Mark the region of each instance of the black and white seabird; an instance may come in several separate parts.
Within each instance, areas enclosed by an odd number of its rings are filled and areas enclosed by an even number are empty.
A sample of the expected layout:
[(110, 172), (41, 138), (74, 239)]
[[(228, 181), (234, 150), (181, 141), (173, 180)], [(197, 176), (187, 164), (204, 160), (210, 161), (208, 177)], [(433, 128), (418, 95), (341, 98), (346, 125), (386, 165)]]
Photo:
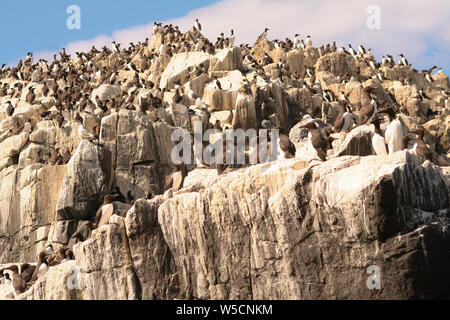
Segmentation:
[(29, 91), (26, 97), (26, 102), (30, 104), (33, 104), (35, 100), (36, 96), (34, 92), (34, 88), (32, 86), (29, 90)]
[(184, 181), (187, 175), (187, 169), (185, 165), (181, 164), (179, 165), (174, 165), (172, 173), (167, 177), (165, 181), (164, 192), (165, 192), (170, 189), (177, 191), (183, 188)]
[(398, 151), (401, 151), (403, 146), (403, 128), (402, 124), (398, 118), (397, 120), (394, 109), (390, 108), (385, 111), (389, 115), (390, 123), (387, 128), (385, 132), (385, 140), (389, 150), (389, 154), (392, 154)]
[(283, 160), (295, 158), (296, 154), (296, 150), (295, 146), (286, 134), (282, 128), (277, 128), (268, 120), (263, 120), (261, 124), (263, 128), (270, 130), (274, 130), (274, 129), (278, 130), (277, 150), (278, 158), (277, 160)]
[(369, 122), (370, 123), (375, 117), (377, 113), (378, 106), (376, 100), (371, 97), (371, 95), (372, 87), (366, 87), (363, 91), (362, 103), (363, 103), (362, 107), (359, 112), (359, 118), (358, 125), (364, 125), (364, 124)]
[(196, 19), (195, 22), (195, 28), (198, 29), (196, 30), (200, 32), (202, 31), (202, 27), (200, 23), (199, 24), (199, 19)]
[(113, 200), (119, 197), (119, 195), (117, 194), (107, 194), (104, 198), (103, 203), (97, 211), (96, 214), (95, 220), (95, 224), (93, 225), (93, 229), (95, 229), (99, 228), (104, 225), (108, 224), (109, 220), (109, 219), (112, 215), (114, 210)]
[(310, 35), (308, 35), (306, 39), (306, 47), (312, 47), (313, 45), (313, 43)]
[(405, 58), (403, 54), (398, 55), (401, 57), (399, 64), (404, 66), (409, 67), (409, 63), (407, 59)]
[(366, 51), (364, 47), (362, 46), (364, 45), (360, 45), (358, 48), (358, 53), (362, 55), (366, 54)]
[(419, 95), (422, 101), (425, 100), (430, 100), (432, 99), (428, 96), (427, 96), (425, 92), (421, 89), (420, 91), (419, 89)]
[(259, 43), (265, 40), (266, 40), (267, 36), (267, 34), (269, 30), (268, 28), (265, 28), (265, 30), (258, 38), (255, 43), (255, 46)]
[(340, 111), (334, 125), (333, 129), (335, 133), (345, 132), (349, 132), (353, 127), (355, 122), (356, 117), (351, 111), (348, 107), (346, 101), (340, 101), (339, 103), (340, 107)]
[(355, 50), (353, 48), (351, 44), (349, 44), (349, 48), (348, 52), (353, 56), (356, 56), (357, 54)]
[(12, 116), (14, 113), (14, 108), (10, 101), (7, 101), (6, 104), (7, 105), (6, 108), (6, 112), (8, 116)]
[(301, 39), (300, 38), (300, 34), (295, 34), (294, 38), (293, 47), (295, 49), (299, 49), (301, 47), (300, 44)]
[(230, 48), (234, 46), (235, 40), (235, 36), (233, 28), (231, 31), (231, 34), (228, 40), (229, 42), (229, 43), (228, 47)]
[(45, 251), (41, 251), (38, 256), (38, 261), (34, 272), (32, 276), (31, 281), (34, 281), (42, 277), (48, 270), (48, 264), (47, 260), (49, 257), (49, 256)]
[(387, 155), (386, 145), (384, 137), (382, 135), (380, 127), (380, 123), (378, 117), (371, 122), (374, 124), (375, 128), (375, 132), (372, 139), (372, 145), (375, 152), (377, 156), (383, 156)]
[(86, 129), (83, 124), (83, 120), (80, 115), (77, 115), (76, 119), (75, 119), (79, 124), (78, 135), (84, 140), (86, 140), (91, 141), (95, 139), (95, 136)]
[(172, 102), (176, 104), (182, 103), (181, 102), (183, 98), (183, 94), (182, 94), (180, 85), (176, 84), (178, 85), (175, 85), (175, 93), (172, 99)]
[(326, 138), (324, 138), (316, 123), (317, 122), (311, 121), (301, 127), (308, 129), (309, 132), (308, 137), (308, 142), (312, 150), (315, 150), (315, 155), (321, 159), (319, 160), (326, 161), (328, 145)]
[(21, 294), (25, 292), (26, 288), (26, 282), (25, 280), (19, 272), (19, 269), (17, 265), (13, 265), (11, 266), (6, 268), (3, 270), (8, 270), (12, 272), (12, 286), (14, 297), (16, 297)]
[(410, 133), (412, 133), (417, 135), (417, 139), (415, 144), (413, 148), (413, 152), (418, 155), (422, 157), (424, 160), (428, 160), (432, 161), (432, 153), (426, 144), (423, 139), (424, 137), (424, 131), (423, 129), (419, 129), (417, 130)]

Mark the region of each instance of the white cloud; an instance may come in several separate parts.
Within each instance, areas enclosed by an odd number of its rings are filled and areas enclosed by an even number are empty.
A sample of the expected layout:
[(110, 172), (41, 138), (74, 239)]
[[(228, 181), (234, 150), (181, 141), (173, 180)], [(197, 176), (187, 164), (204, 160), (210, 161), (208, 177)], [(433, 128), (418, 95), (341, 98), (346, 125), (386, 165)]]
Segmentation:
[[(235, 30), (237, 43), (253, 43), (266, 26), (270, 29), (269, 38), (278, 39), (292, 38), (296, 32), (305, 37), (310, 33), (316, 45), (325, 44), (336, 39), (338, 46), (347, 46), (350, 42), (355, 46), (362, 44), (367, 48), (372, 48), (378, 58), (387, 53), (396, 55), (403, 53), (416, 68), (422, 69), (435, 64), (450, 71), (450, 12), (448, 8), (448, 0), (396, 0), (347, 0), (343, 1), (329, 0), (303, 1), (293, 0), (223, 0), (209, 6), (191, 11), (184, 17), (164, 21), (179, 26), (184, 31), (191, 28), (195, 18), (199, 18), (204, 30), (204, 34), (213, 42), (221, 32), (229, 33), (231, 29)], [(93, 44), (98, 48), (109, 44), (114, 40), (126, 44), (130, 42), (143, 41), (146, 37), (150, 37), (153, 23), (115, 31), (111, 37), (102, 35), (90, 40), (73, 42), (66, 45), (67, 52), (84, 51), (89, 50)], [(366, 10), (371, 4), (381, 7), (381, 30), (369, 30), (366, 25), (368, 17)], [(50, 57), (54, 54), (46, 52)]]

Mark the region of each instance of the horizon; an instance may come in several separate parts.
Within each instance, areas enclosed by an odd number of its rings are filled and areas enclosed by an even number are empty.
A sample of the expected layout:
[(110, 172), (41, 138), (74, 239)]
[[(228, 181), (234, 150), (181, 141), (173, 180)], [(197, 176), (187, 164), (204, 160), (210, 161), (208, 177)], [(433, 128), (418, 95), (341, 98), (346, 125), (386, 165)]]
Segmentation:
[[(146, 37), (151, 38), (151, 29), (154, 21), (170, 24), (178, 25), (182, 31), (190, 30), (197, 16), (203, 26), (203, 34), (212, 41), (223, 31), (227, 36), (232, 28), (236, 32), (236, 45), (253, 43), (266, 26), (270, 29), (267, 39), (276, 40), (293, 39), (295, 33), (300, 33), (303, 40), (310, 33), (315, 47), (336, 41), (338, 46), (348, 48), (349, 43), (355, 48), (361, 44), (367, 48), (371, 48), (376, 59), (380, 61), (383, 55), (392, 54), (397, 63), (401, 52), (417, 70), (427, 69), (436, 64), (446, 75), (450, 72), (450, 36), (443, 32), (450, 23), (445, 10), (439, 10), (447, 3), (443, 0), (430, 0), (427, 4), (421, 3), (417, 0), (408, 2), (402, 0), (393, 4), (385, 0), (378, 1), (380, 21), (379, 28), (369, 29), (368, 22), (375, 12), (371, 11), (372, 3), (366, 0), (361, 1), (347, 0), (338, 4), (327, 0), (321, 0), (312, 5), (306, 1), (281, 0), (252, 0), (241, 2), (234, 0), (198, 0), (187, 3), (177, 0), (152, 3), (141, 0), (135, 0), (130, 7), (136, 7), (140, 9), (124, 11), (120, 1), (106, 4), (106, 0), (101, 0), (91, 3), (85, 0), (75, 1), (64, 0), (46, 7), (35, 3), (28, 4), (29, 10), (20, 22), (27, 21), (27, 25), (18, 25), (13, 15), (5, 17), (1, 23), (10, 26), (10, 31), (3, 37), (11, 44), (0, 52), (0, 61), (12, 67), (29, 52), (33, 53), (36, 61), (41, 58), (49, 60), (64, 46), (69, 54), (78, 51), (88, 51), (94, 44), (97, 48), (106, 45), (110, 47), (113, 40), (126, 45), (130, 42), (144, 41)], [(80, 9), (80, 29), (68, 29), (67, 22), (71, 15), (67, 10), (71, 5), (77, 5)], [(41, 11), (56, 18), (39, 21), (36, 32), (30, 34), (29, 30), (36, 22), (36, 17), (42, 17)], [(18, 10), (19, 3), (6, 3), (5, 12)], [(294, 12), (308, 10), (313, 13), (308, 18)], [(411, 17), (420, 13), (422, 20), (413, 24)], [(53, 35), (52, 37), (36, 36), (35, 33)], [(255, 18), (251, 20), (246, 19), (250, 12)], [(325, 26), (320, 21), (329, 21)], [(18, 43), (13, 39), (24, 39)], [(404, 9), (404, 13), (399, 12), (398, 8)]]

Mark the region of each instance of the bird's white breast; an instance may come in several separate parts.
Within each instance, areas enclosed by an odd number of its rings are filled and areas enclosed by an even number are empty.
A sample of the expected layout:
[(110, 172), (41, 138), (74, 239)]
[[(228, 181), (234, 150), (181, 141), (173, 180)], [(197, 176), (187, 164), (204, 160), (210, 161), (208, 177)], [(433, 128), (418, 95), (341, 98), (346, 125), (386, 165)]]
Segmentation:
[(384, 138), (378, 134), (375, 133), (372, 139), (372, 141), (373, 147), (377, 155), (380, 156), (387, 155), (386, 147)]
[(172, 177), (172, 183), (173, 181), (172, 188), (175, 190), (179, 190), (183, 187), (182, 184), (183, 177), (181, 172), (175, 172)]
[(280, 144), (280, 138), (278, 138), (277, 143), (277, 160), (285, 160), (286, 158), (284, 151), (281, 149)]
[(78, 132), (81, 138), (83, 139), (90, 140), (94, 138), (94, 136), (90, 133), (82, 126), (81, 125)]
[(386, 138), (386, 142), (388, 145), (390, 154), (394, 153), (403, 149), (403, 128), (401, 123), (398, 119), (394, 119), (389, 125), (386, 130), (385, 136)]

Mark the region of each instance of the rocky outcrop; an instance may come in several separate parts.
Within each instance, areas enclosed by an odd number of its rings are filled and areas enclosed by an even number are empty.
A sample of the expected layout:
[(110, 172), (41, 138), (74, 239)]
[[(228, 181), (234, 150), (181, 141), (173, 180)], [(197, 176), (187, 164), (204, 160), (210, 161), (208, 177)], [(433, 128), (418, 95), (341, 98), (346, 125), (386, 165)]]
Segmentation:
[[(195, 178), (180, 192), (150, 201), (138, 200), (124, 219), (116, 215), (86, 242), (75, 246), (76, 264), (81, 270), (81, 290), (70, 297), (89, 299), (167, 299), (180, 298), (203, 299), (381, 299), (448, 298), (450, 279), (446, 271), (450, 267), (449, 244), (445, 230), (450, 211), (448, 180), (439, 168), (433, 165), (421, 166), (417, 157), (402, 151), (384, 158), (348, 156), (336, 158), (320, 165), (308, 165), (307, 161), (289, 160), (242, 169), (220, 177), (214, 173), (206, 180), (202, 169), (190, 173)], [(380, 290), (372, 290), (367, 286), (369, 275), (366, 271), (373, 266), (379, 268), (382, 280)]]
[(45, 245), (50, 226), (55, 220), (56, 207), (60, 188), (67, 170), (65, 166), (44, 167), (40, 165), (32, 165), (20, 170), (14, 165), (1, 171), (0, 176), (1, 183), (0, 190), (0, 241), (0, 261), (4, 262), (13, 261), (34, 261), (37, 254)]
[(112, 85), (102, 85), (96, 89), (92, 91), (91, 98), (92, 102), (96, 104), (96, 100), (95, 100), (97, 96), (99, 97), (100, 101), (104, 102), (105, 101), (116, 98), (123, 93), (120, 87)]
[(236, 47), (232, 47), (234, 48), (224, 49), (220, 51), (215, 55), (211, 57), (210, 64), (210, 72), (221, 71), (225, 71), (242, 70), (243, 68), (242, 56), (240, 48)]
[(330, 72), (336, 76), (348, 76), (350, 77), (356, 74), (357, 72), (355, 60), (350, 56), (342, 52), (336, 52), (324, 56), (320, 58), (317, 62), (316, 67), (316, 73), (324, 71)]
[(82, 220), (94, 216), (97, 209), (101, 203), (100, 199), (106, 194), (105, 185), (107, 174), (103, 159), (98, 148), (90, 142), (83, 140), (80, 144), (67, 166), (67, 173), (63, 181), (58, 200), (56, 211), (59, 220)]
[[(160, 168), (160, 161), (170, 166), (168, 162), (171, 158), (166, 159), (163, 155), (172, 149), (166, 150), (171, 145), (162, 145), (160, 149), (156, 149), (158, 130), (154, 129), (152, 122), (144, 117), (137, 111), (133, 111), (121, 110), (120, 112), (103, 118), (100, 136), (100, 142), (106, 146), (106, 152), (104, 152), (106, 158), (105, 165), (110, 168), (108, 178), (108, 185), (112, 187), (111, 183), (115, 180), (115, 186), (121, 190), (122, 194), (126, 194), (130, 191), (137, 198), (146, 197), (149, 193), (158, 194), (161, 187), (161, 179), (160, 174), (164, 174), (163, 168)], [(157, 150), (162, 150), (158, 156)]]
[(176, 55), (172, 58), (167, 66), (164, 70), (161, 77), (160, 86), (161, 89), (168, 88), (173, 88), (176, 82), (180, 81), (185, 82), (183, 80), (189, 77), (189, 70), (190, 68), (203, 65), (207, 68), (209, 67), (210, 58), (208, 54), (200, 52), (192, 52), (188, 53), (181, 53)]
[[(3, 68), (0, 73), (0, 263), (35, 263), (38, 253), (50, 243), (57, 253), (62, 246), (72, 249), (76, 259), (52, 268), (17, 299), (392, 299), (450, 298), (448, 225), (450, 217), (449, 117), (445, 99), (449, 88), (448, 77), (439, 70), (430, 82), (422, 72), (400, 65), (379, 67), (371, 54), (352, 56), (344, 51), (336, 52), (331, 46), (292, 48), (290, 42), (263, 40), (253, 46), (230, 47), (227, 38), (219, 39), (215, 48), (195, 28), (183, 34), (168, 26), (156, 29), (150, 43), (146, 40), (119, 51), (106, 48), (72, 59), (62, 55), (47, 72), (44, 61), (33, 65), (28, 57), (19, 69)], [(218, 125), (224, 130), (236, 125), (260, 130), (265, 119), (284, 130), (296, 147), (295, 159), (248, 166), (231, 166), (219, 176), (217, 170), (187, 166), (189, 173), (179, 191), (166, 188), (166, 179), (173, 170), (171, 154), (175, 144), (171, 138), (175, 129), (184, 128), (192, 135), (194, 120), (203, 120), (203, 130)], [(339, 100), (347, 99), (349, 108), (356, 114), (361, 110), (364, 88), (373, 87), (372, 97), (378, 104), (382, 133), (389, 122), (383, 110), (392, 107), (410, 139), (408, 146), (411, 150), (418, 138), (412, 131), (424, 128), (424, 141), (430, 148), (433, 162), (425, 161), (409, 150), (382, 157), (372, 156), (373, 125), (368, 123), (345, 133), (330, 134), (334, 140), (324, 163), (316, 158), (308, 140), (308, 131), (301, 127), (313, 116), (323, 128), (331, 129), (339, 114)], [(106, 194), (118, 194), (96, 230), (90, 233), (94, 217)], [(379, 271), (382, 286), (376, 290), (368, 287), (370, 269)], [(5, 286), (0, 283), (0, 299), (12, 297)], [(96, 137), (91, 141), (86, 141), (81, 126)], [(28, 96), (34, 87), (35, 96)]]

